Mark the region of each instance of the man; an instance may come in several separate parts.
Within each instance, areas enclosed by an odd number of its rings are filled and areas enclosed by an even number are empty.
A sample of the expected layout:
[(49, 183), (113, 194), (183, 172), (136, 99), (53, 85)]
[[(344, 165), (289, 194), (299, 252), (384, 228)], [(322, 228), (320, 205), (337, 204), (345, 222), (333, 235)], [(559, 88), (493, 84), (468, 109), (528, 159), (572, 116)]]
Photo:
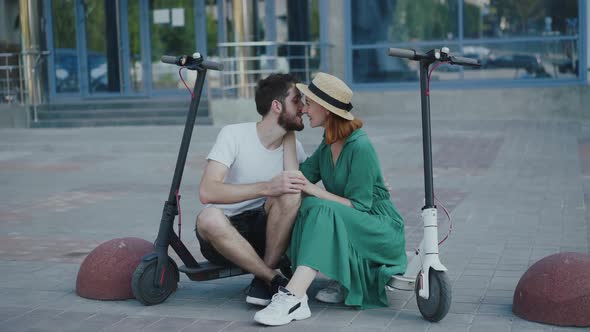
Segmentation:
[[(279, 286), (285, 286), (289, 281), (274, 270), (288, 245), (292, 228), (300, 203), (300, 192), (305, 181), (302, 174), (296, 171), (284, 172), (282, 142), (286, 133), (293, 130), (300, 131), (304, 126), (302, 119), (302, 96), (295, 86), (296, 79), (288, 74), (274, 74), (258, 82), (255, 97), (257, 111), (262, 117), (260, 122), (229, 125), (220, 130), (215, 144), (207, 157), (208, 161), (201, 180), (199, 191), (201, 202), (207, 205), (196, 218), (196, 233), (200, 243), (202, 254), (212, 263), (220, 265), (234, 264), (254, 274), (246, 299), (249, 304), (267, 305)], [(301, 145), (297, 141), (297, 155), (300, 162), (306, 158)]]

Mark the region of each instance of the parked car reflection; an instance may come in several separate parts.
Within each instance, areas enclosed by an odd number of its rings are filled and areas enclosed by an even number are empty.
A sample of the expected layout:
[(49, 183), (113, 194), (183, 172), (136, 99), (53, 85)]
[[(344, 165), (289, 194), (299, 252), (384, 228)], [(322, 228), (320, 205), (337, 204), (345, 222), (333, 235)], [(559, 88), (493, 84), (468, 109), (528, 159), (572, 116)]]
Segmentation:
[[(56, 90), (58, 93), (73, 92), (79, 92), (80, 88), (79, 83), (79, 73), (78, 55), (76, 49), (56, 49), (54, 55), (55, 70)], [(89, 92), (108, 91), (108, 82), (107, 61), (106, 57), (103, 53), (95, 52), (88, 52), (88, 58), (89, 86)]]

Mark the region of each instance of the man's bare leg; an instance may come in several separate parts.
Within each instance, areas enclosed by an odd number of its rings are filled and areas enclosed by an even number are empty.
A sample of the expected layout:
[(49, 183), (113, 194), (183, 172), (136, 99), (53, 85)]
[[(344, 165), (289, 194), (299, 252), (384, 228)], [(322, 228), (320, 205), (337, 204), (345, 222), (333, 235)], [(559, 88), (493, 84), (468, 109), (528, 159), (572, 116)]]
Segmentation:
[(277, 264), (287, 248), (289, 243), (294, 222), (298, 212), (301, 202), (301, 194), (285, 194), (278, 197), (272, 197), (267, 200), (265, 207), (267, 214), (266, 246), (265, 250), (264, 261), (269, 268), (276, 268)]
[(255, 250), (247, 240), (240, 235), (220, 209), (210, 207), (204, 209), (197, 218), (196, 226), (200, 236), (205, 240), (212, 244), (217, 251), (226, 258), (238, 266), (247, 271), (252, 273), (259, 278), (269, 283), (277, 273), (266, 265), (264, 261), (259, 257)]

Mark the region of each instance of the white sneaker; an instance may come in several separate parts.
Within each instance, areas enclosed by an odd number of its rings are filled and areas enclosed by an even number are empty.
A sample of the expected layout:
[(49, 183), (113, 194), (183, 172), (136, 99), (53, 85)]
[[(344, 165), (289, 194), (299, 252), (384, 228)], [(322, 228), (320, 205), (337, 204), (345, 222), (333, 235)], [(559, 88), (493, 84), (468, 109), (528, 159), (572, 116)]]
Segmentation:
[(308, 304), (308, 299), (307, 295), (300, 299), (283, 287), (280, 287), (278, 292), (273, 295), (271, 302), (267, 307), (257, 312), (254, 317), (255, 321), (261, 324), (273, 326), (284, 325), (289, 323), (293, 320), (301, 320), (309, 318), (311, 314)]
[(316, 294), (315, 298), (319, 301), (326, 303), (336, 304), (343, 303), (345, 298), (345, 288), (336, 281), (332, 280), (327, 287), (321, 290)]

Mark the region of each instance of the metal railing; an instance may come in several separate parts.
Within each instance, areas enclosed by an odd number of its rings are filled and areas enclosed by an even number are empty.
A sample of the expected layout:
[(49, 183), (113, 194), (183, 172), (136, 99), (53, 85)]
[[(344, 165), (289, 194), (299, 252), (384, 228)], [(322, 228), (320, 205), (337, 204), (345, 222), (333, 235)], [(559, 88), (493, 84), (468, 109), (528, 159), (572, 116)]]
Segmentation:
[(25, 96), (25, 92), (22, 73), (21, 53), (0, 53), (0, 103), (23, 103)]
[(329, 71), (328, 62), (321, 59), (326, 59), (331, 45), (314, 42), (233, 42), (218, 44), (220, 57), (219, 61), (224, 64), (224, 70), (215, 76), (209, 78), (209, 85), (210, 93), (226, 98), (235, 98), (242, 97), (251, 99), (254, 95), (254, 90), (258, 80), (277, 72), (294, 74), (300, 81), (309, 82), (316, 71)]

